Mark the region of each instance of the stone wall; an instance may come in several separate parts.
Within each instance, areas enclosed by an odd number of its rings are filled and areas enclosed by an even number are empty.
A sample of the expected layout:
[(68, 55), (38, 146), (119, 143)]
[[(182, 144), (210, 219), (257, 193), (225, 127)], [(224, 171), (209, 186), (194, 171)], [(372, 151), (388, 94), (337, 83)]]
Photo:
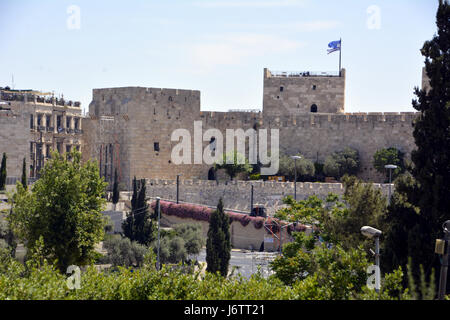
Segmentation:
[[(29, 142), (31, 138), (29, 127), (29, 114), (19, 113), (13, 107), (12, 110), (0, 110), (0, 161), (4, 152), (7, 156), (7, 184), (11, 183), (15, 180), (20, 178), (22, 174), (22, 169), (23, 159), (26, 158), (29, 166)], [(7, 108), (11, 107), (7, 105), (0, 105), (0, 107)]]
[[(382, 148), (395, 147), (404, 153), (408, 159), (415, 146), (412, 134), (413, 128), (412, 124), (418, 113), (343, 113), (345, 82), (345, 72), (343, 68), (341, 77), (334, 76), (300, 77), (275, 77), (265, 70), (264, 105), (264, 112), (200, 112), (200, 92), (191, 90), (162, 89), (134, 87), (99, 89), (93, 89), (93, 100), (89, 108), (90, 117), (83, 121), (86, 143), (85, 158), (95, 158), (100, 164), (102, 173), (108, 182), (112, 182), (114, 171), (117, 167), (120, 180), (128, 190), (133, 177), (173, 179), (180, 173), (186, 179), (207, 179), (212, 164), (196, 163), (194, 155), (194, 142), (201, 141), (202, 145), (201, 154), (211, 141), (202, 135), (207, 129), (217, 129), (225, 139), (227, 130), (268, 129), (269, 135), (271, 130), (279, 130), (279, 143), (281, 152), (288, 154), (300, 153), (312, 161), (323, 163), (328, 155), (348, 147), (358, 150), (361, 160), (361, 171), (359, 176), (368, 181), (382, 182), (385, 176), (375, 171), (372, 164), (374, 152)], [(181, 164), (175, 164), (171, 153), (181, 140), (171, 141), (172, 135), (176, 129), (184, 129), (190, 136), (191, 153), (188, 161)], [(287, 98), (281, 99), (283, 106), (273, 99), (274, 90), (280, 90), (281, 85)], [(313, 100), (322, 102), (318, 103), (318, 113), (312, 113), (306, 109)], [(297, 100), (306, 104), (299, 109), (296, 106)], [(196, 124), (200, 123), (201, 132), (195, 132)], [(321, 108), (322, 103), (330, 107)]]
[[(344, 113), (345, 91), (345, 69), (341, 69), (341, 76), (335, 75), (310, 74), (306, 75), (301, 73), (283, 73), (276, 75), (272, 74), (269, 70), (264, 69), (264, 84), (263, 107), (264, 113), (272, 115), (276, 114), (281, 115), (309, 113), (311, 112), (332, 113)], [(316, 110), (311, 110), (314, 104)]]
[[(282, 199), (289, 195), (294, 196), (294, 183), (290, 182), (256, 181), (236, 181), (222, 182), (199, 180), (180, 180), (179, 191), (179, 201), (216, 207), (220, 198), (223, 198), (225, 209), (247, 212), (250, 212), (251, 194), (251, 187), (253, 184), (254, 192), (254, 204), (260, 204), (266, 207), (269, 215), (273, 215), (275, 211), (283, 206)], [(342, 195), (344, 191), (343, 185), (339, 183), (303, 183), (297, 182), (297, 199), (305, 199), (311, 195), (315, 195), (323, 199), (330, 193)], [(166, 200), (176, 200), (176, 180), (155, 179), (147, 180), (147, 195), (152, 198), (159, 197)], [(381, 188), (383, 194), (387, 196), (389, 188), (389, 184), (374, 184), (376, 188)]]

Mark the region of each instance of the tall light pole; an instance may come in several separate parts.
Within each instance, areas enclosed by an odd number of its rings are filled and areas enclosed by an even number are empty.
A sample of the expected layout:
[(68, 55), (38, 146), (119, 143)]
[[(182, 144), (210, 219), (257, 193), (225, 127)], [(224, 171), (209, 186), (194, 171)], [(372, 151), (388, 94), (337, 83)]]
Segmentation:
[(158, 219), (158, 227), (157, 244), (157, 269), (159, 272), (160, 268), (160, 197), (156, 197), (156, 207)]
[(183, 174), (177, 174), (177, 178), (176, 182), (177, 186), (176, 193), (176, 202), (178, 205), (179, 201), (179, 177)]
[(392, 176), (392, 170), (394, 170), (398, 167), (396, 165), (389, 164), (384, 166), (386, 167), (385, 168), (389, 170), (389, 190), (388, 203), (390, 204), (391, 199), (391, 195), (392, 191), (391, 192)]
[(296, 200), (296, 190), (297, 174), (297, 170), (296, 161), (302, 158), (300, 157), (302, 156), (291, 156), (291, 159), (294, 159), (295, 174), (294, 187), (294, 199)]
[(376, 284), (375, 289), (377, 293), (379, 292), (380, 288), (380, 254), (379, 239), (382, 233), (383, 232), (375, 228), (368, 226), (363, 226), (361, 229), (361, 233), (365, 236), (369, 238), (375, 238), (375, 252), (371, 251), (375, 256), (375, 264), (377, 268), (376, 271)]
[(437, 252), (442, 254), (442, 260), (440, 274), (438, 297), (439, 300), (444, 300), (446, 292), (447, 282), (447, 277), (449, 261), (450, 251), (450, 220), (448, 220), (443, 224), (444, 234), (444, 239), (440, 240), (442, 245), (441, 252)]

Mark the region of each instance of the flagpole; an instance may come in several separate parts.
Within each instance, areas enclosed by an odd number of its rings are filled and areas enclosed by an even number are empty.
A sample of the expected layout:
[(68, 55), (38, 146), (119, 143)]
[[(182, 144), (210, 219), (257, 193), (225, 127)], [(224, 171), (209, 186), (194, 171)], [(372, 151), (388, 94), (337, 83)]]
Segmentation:
[(339, 58), (339, 77), (341, 77), (341, 60), (342, 44), (342, 40), (340, 37), (340, 48), (339, 53), (340, 51)]

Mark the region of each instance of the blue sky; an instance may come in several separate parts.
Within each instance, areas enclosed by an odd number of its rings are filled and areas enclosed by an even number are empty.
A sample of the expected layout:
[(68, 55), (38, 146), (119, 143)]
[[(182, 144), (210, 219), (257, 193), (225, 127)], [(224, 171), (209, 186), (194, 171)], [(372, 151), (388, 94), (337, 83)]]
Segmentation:
[[(255, 109), (262, 107), (263, 69), (294, 71), (337, 71), (339, 52), (327, 55), (326, 51), (328, 42), (342, 38), (342, 64), (347, 70), (346, 97), (346, 112), (377, 112), (412, 111), (413, 87), (421, 84), (421, 70), (424, 59), (420, 53), (423, 42), (430, 39), (436, 33), (435, 16), (438, 0), (370, 0), (191, 0), (65, 1), (1, 0), (0, 5), (0, 86), (11, 85), (13, 76), (16, 89), (38, 89), (63, 94), (66, 98), (81, 101), (85, 109), (91, 100), (93, 88), (132, 86), (172, 88), (201, 90), (201, 110)], [(74, 11), (67, 10), (74, 5), (79, 9), (79, 21)], [(80, 28), (68, 28), (74, 25)]]

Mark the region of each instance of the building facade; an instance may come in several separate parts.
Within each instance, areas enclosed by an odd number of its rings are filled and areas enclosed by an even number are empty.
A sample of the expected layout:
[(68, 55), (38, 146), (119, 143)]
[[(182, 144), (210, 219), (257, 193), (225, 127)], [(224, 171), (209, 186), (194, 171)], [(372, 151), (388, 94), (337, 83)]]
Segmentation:
[(67, 101), (55, 98), (51, 94), (28, 90), (12, 90), (8, 88), (0, 88), (0, 153), (6, 152), (8, 158), (7, 167), (8, 183), (12, 184), (21, 177), (23, 160), (26, 160), (28, 177), (32, 179), (39, 178), (40, 172), (49, 158), (52, 151), (56, 150), (61, 154), (75, 149), (82, 151), (83, 142), (82, 115), (80, 102)]

